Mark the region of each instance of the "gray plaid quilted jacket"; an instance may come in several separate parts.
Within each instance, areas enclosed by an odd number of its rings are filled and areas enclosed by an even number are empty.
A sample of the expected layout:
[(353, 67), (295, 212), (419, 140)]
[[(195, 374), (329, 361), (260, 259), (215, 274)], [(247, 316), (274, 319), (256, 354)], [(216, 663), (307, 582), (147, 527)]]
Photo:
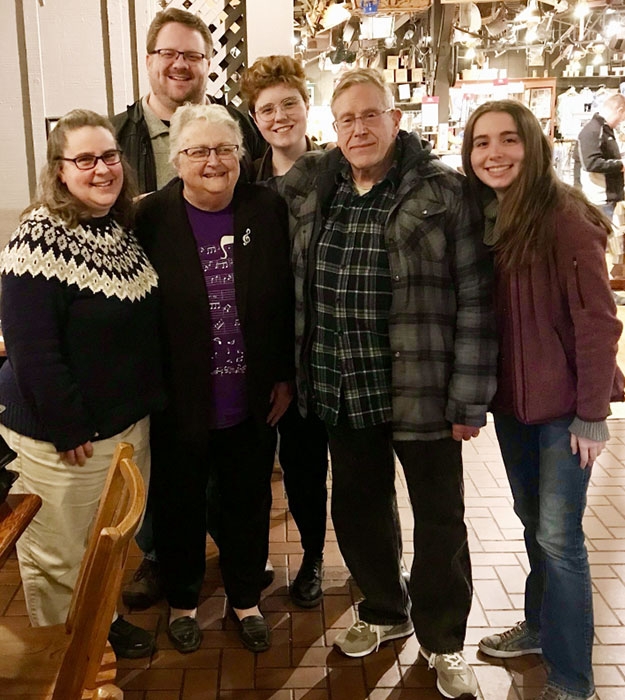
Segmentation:
[[(441, 163), (414, 135), (400, 131), (398, 136), (400, 151), (400, 180), (395, 203), (390, 212), (385, 236), (393, 285), (393, 297), (389, 321), (389, 334), (392, 353), (393, 428), (395, 440), (433, 440), (451, 436), (451, 423), (484, 426), (488, 403), (494, 394), (497, 350), (492, 298), (492, 265), (489, 252), (482, 242), (483, 230), (479, 211), (471, 203), (466, 193), (464, 177)], [(306, 411), (310, 390), (308, 362), (315, 324), (311, 303), (311, 281), (315, 267), (313, 254), (336, 187), (336, 176), (344, 160), (339, 148), (326, 152), (313, 152), (303, 155), (276, 186), (288, 202), (292, 245), (292, 261), (296, 287), (296, 361), (300, 410)]]

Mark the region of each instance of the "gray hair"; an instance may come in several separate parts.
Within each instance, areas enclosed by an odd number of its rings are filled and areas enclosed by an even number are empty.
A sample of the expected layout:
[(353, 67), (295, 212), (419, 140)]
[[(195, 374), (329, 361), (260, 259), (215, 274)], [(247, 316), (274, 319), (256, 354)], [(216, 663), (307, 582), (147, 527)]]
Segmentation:
[(383, 75), (379, 71), (368, 68), (357, 68), (346, 72), (343, 74), (335, 88), (332, 96), (331, 107), (333, 107), (335, 100), (348, 89), (356, 85), (371, 85), (378, 89), (382, 95), (384, 99), (385, 106), (390, 109), (394, 107), (394, 96), (389, 86), (384, 79)]
[(213, 105), (185, 103), (175, 111), (170, 124), (170, 161), (176, 165), (181, 137), (185, 128), (194, 121), (203, 121), (210, 125), (227, 127), (232, 131), (233, 143), (239, 146), (238, 157), (242, 158), (244, 154), (242, 132), (238, 122), (232, 117), (226, 108), (220, 105)]

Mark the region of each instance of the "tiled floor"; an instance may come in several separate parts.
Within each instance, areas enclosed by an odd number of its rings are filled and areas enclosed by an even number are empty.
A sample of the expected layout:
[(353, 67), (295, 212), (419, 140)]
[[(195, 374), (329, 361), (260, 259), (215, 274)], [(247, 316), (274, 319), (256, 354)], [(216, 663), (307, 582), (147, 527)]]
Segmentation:
[[(214, 546), (207, 547), (207, 572), (200, 618), (205, 637), (200, 651), (183, 657), (173, 650), (164, 632), (164, 606), (130, 616), (131, 620), (158, 633), (158, 650), (151, 660), (120, 661), (118, 679), (127, 700), (431, 700), (441, 697), (435, 687), (435, 677), (418, 654), (416, 638), (384, 645), (378, 652), (361, 660), (344, 658), (331, 647), (337, 631), (350, 625), (358, 592), (342, 562), (330, 522), (326, 552), (325, 597), (321, 607), (308, 611), (296, 608), (287, 597), (287, 580), (297, 571), (301, 557), (297, 531), (287, 512), (280, 472), (274, 472), (274, 499), (270, 552), (277, 579), (265, 593), (261, 606), (274, 631), (272, 650), (256, 656), (240, 647), (232, 622), (225, 616), (225, 600)], [(505, 663), (491, 661), (477, 653), (477, 643), (484, 634), (510, 626), (521, 618), (523, 582), (527, 565), (519, 524), (512, 511), (510, 494), (491, 423), (477, 439), (465, 445), (466, 505), (474, 572), (475, 594), (468, 630), (466, 653), (477, 674), (482, 700), (517, 700), (535, 698), (545, 677), (539, 656), (531, 656)], [(625, 699), (625, 419), (611, 421), (612, 440), (594, 468), (586, 518), (586, 529), (594, 582), (596, 624), (594, 658), (598, 697), (602, 700)], [(0, 615), (5, 616), (26, 616), (16, 561), (13, 556), (0, 572)], [(411, 560), (411, 513), (401, 475), (397, 475), (407, 563)], [(128, 562), (128, 575), (140, 561), (136, 550)]]

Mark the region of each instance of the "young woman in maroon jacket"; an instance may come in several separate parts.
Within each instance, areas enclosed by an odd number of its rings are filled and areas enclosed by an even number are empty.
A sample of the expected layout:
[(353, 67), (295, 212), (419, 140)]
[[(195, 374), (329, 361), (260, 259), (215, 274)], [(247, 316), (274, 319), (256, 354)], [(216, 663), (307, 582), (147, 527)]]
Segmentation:
[(605, 418), (610, 414), (610, 400), (623, 399), (623, 378), (616, 364), (617, 343), (621, 330), (608, 280), (604, 251), (610, 223), (579, 192), (559, 181), (553, 169), (551, 148), (535, 116), (519, 102), (504, 100), (481, 105), (471, 116), (466, 127), (462, 153), (464, 170), (485, 212), (485, 241), (493, 247), (496, 272), (496, 306), (500, 347), (497, 392), (492, 405), (497, 434), (513, 495), (515, 511), (522, 521), (530, 567), (525, 589), (525, 619), (510, 630), (481, 639), (480, 650), (490, 656), (505, 658), (542, 652), (549, 668), (547, 682), (538, 700), (564, 700), (595, 698), (592, 668), (593, 617), (590, 574), (582, 524), (590, 473), (609, 436)]

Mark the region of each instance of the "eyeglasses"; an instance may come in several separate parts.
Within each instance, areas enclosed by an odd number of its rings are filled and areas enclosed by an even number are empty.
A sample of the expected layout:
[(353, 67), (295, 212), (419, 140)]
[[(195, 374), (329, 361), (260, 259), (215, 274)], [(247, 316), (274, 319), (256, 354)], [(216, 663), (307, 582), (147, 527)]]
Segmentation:
[(354, 115), (346, 115), (333, 122), (334, 129), (339, 133), (352, 131), (355, 127), (357, 121), (360, 120), (363, 126), (368, 127), (375, 126), (383, 115), (394, 110), (390, 108), (382, 111), (376, 110), (375, 109), (358, 116)]
[(152, 51), (150, 54), (157, 54), (163, 59), (169, 61), (173, 61), (182, 55), (185, 61), (189, 63), (200, 63), (206, 56), (206, 54), (194, 51), (181, 51), (165, 48)]
[(272, 104), (263, 105), (262, 107), (254, 111), (255, 115), (264, 122), (269, 122), (274, 118), (279, 108), (286, 116), (290, 116), (300, 109), (303, 103), (301, 99), (296, 97), (291, 97), (283, 100), (276, 105)]
[(217, 158), (224, 159), (234, 157), (239, 149), (239, 146), (235, 144), (224, 144), (216, 147), (208, 147), (202, 146), (192, 147), (179, 151), (178, 154), (183, 153), (193, 162), (201, 162), (209, 160), (211, 152), (214, 151), (217, 157)]
[(122, 150), (112, 149), (98, 156), (91, 154), (83, 154), (73, 158), (58, 157), (57, 160), (60, 160), (72, 162), (80, 170), (92, 170), (100, 159), (105, 165), (110, 166), (120, 163), (122, 154)]

